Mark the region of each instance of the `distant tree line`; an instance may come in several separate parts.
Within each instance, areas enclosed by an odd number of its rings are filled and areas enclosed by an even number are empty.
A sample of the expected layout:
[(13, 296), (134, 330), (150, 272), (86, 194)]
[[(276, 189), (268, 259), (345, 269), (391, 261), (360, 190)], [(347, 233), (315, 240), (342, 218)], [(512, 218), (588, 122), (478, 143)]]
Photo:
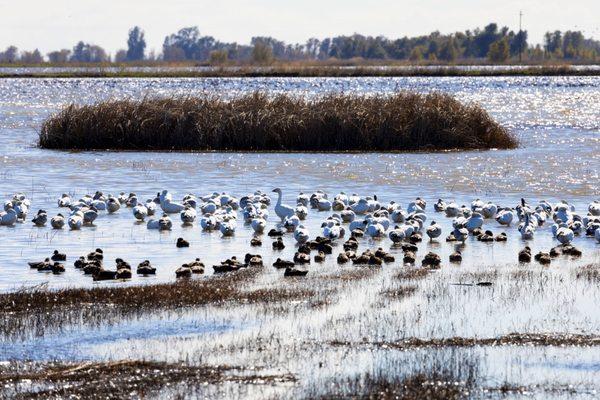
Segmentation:
[[(383, 36), (365, 36), (358, 34), (320, 39), (310, 38), (303, 44), (289, 44), (271, 37), (252, 37), (250, 44), (239, 44), (235, 42), (222, 42), (211, 36), (202, 36), (197, 27), (186, 27), (164, 38), (161, 54), (147, 53), (144, 31), (136, 26), (129, 31), (126, 49), (118, 50), (113, 58), (100, 46), (82, 42), (77, 43), (72, 50), (64, 49), (47, 53), (49, 63), (126, 62), (148, 60), (209, 62), (213, 64), (222, 64), (231, 61), (253, 62), (259, 64), (267, 64), (275, 60), (291, 61), (296, 60), (325, 60), (330, 59), (347, 60), (357, 58), (376, 60), (395, 60), (455, 62), (461, 60), (487, 60), (499, 63), (517, 59), (521, 56), (525, 60), (539, 61), (548, 60), (593, 61), (600, 59), (600, 41), (585, 37), (581, 31), (551, 32), (546, 33), (543, 46), (529, 46), (527, 30), (515, 32), (506, 27), (500, 27), (495, 23), (491, 23), (483, 28), (450, 34), (442, 34), (436, 31), (424, 36), (389, 39)], [(15, 46), (9, 46), (0, 56), (0, 63), (40, 63), (45, 61), (39, 50), (19, 52)]]

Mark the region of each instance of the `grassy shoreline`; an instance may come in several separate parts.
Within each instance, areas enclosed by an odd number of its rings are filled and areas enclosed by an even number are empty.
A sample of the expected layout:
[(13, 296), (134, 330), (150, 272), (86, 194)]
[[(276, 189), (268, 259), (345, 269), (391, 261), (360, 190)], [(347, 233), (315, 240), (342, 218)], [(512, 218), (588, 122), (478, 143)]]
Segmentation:
[(600, 76), (600, 69), (586, 67), (576, 68), (568, 66), (506, 66), (509, 68), (490, 68), (491, 66), (402, 66), (388, 65), (330, 66), (294, 66), (284, 65), (282, 66), (258, 67), (245, 66), (237, 67), (199, 67), (204, 69), (188, 69), (197, 67), (158, 67), (154, 69), (150, 67), (83, 67), (88, 69), (65, 71), (44, 71), (42, 66), (41, 71), (20, 73), (14, 72), (0, 72), (0, 79), (25, 78), (247, 78), (326, 77), (352, 78), (359, 77), (491, 77), (514, 76)]
[(77, 150), (134, 150), (149, 151), (160, 150), (191, 151), (270, 151), (331, 152), (350, 151), (369, 152), (470, 150), (495, 148), (508, 149), (518, 147), (517, 138), (491, 118), (483, 108), (474, 104), (464, 104), (450, 95), (438, 93), (424, 94), (401, 92), (388, 96), (364, 96), (341, 94), (332, 94), (310, 99), (281, 94), (275, 96), (258, 92), (227, 100), (213, 96), (165, 98), (145, 98), (141, 100), (111, 100), (91, 105), (70, 105), (44, 122), (39, 137), (39, 146), (48, 149)]

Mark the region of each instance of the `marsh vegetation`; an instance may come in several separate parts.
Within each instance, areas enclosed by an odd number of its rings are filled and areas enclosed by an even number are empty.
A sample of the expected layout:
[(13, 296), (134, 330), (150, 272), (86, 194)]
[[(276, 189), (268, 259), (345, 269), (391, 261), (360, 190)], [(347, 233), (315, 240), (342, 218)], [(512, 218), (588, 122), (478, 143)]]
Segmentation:
[(311, 99), (283, 94), (272, 96), (258, 92), (227, 100), (213, 96), (164, 98), (145, 98), (141, 100), (110, 100), (91, 105), (69, 105), (43, 123), (38, 143), (42, 148), (55, 149), (171, 150), (280, 151), (348, 151), (381, 152), (428, 150), (510, 148), (516, 148), (519, 142), (508, 130), (499, 124), (482, 108), (475, 104), (463, 104), (452, 96), (439, 93), (423, 94), (402, 92), (387, 96), (363, 96), (343, 94), (331, 94)]

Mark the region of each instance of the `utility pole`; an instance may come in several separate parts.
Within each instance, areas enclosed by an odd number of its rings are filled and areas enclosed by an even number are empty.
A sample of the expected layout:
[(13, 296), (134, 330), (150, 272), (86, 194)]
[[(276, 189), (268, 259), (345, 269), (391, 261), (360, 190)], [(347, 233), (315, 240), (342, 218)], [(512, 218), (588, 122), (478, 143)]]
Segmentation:
[(523, 40), (522, 27), (522, 18), (523, 14), (522, 10), (520, 10), (519, 15), (519, 63), (522, 63), (522, 44)]

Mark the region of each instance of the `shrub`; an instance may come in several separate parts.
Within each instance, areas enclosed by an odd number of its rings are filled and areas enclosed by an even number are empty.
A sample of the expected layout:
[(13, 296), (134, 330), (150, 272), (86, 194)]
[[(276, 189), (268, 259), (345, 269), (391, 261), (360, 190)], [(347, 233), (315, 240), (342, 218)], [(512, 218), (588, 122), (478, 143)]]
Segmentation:
[(60, 149), (167, 150), (281, 151), (404, 151), (460, 149), (513, 148), (519, 144), (514, 136), (492, 119), (484, 109), (475, 104), (463, 104), (451, 96), (439, 93), (425, 94), (402, 92), (387, 96), (364, 96), (341, 94), (332, 94), (311, 99), (281, 94), (273, 96), (262, 93), (254, 93), (227, 100), (213, 96), (164, 98), (147, 98), (140, 100), (111, 100), (92, 105), (70, 105), (44, 122), (39, 138), (39, 145), (44, 148)]

